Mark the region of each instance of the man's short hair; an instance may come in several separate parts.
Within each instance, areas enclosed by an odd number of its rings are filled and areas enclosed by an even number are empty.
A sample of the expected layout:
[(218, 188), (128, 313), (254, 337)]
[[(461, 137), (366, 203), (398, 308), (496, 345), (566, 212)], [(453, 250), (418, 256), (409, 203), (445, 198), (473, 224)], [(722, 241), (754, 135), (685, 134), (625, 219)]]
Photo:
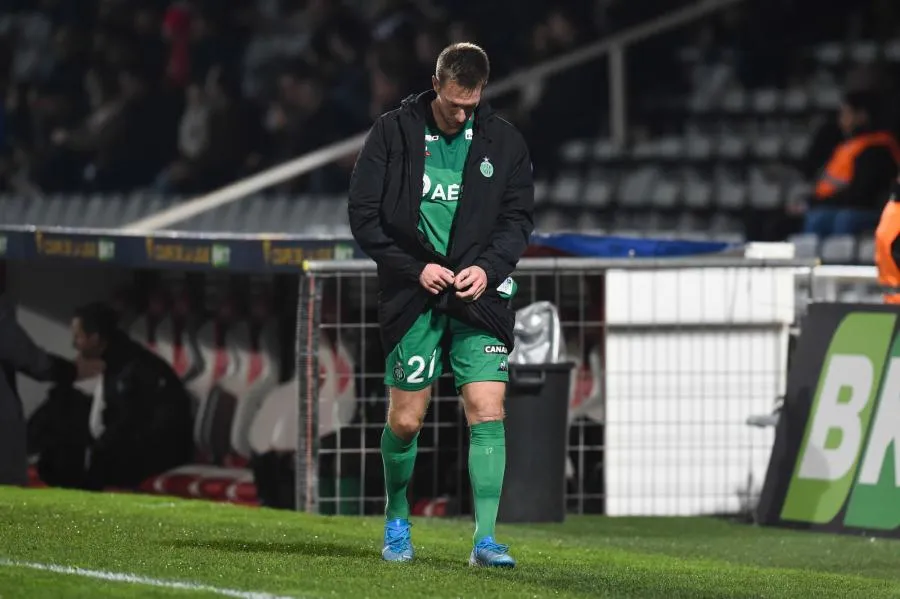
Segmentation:
[(490, 72), (490, 64), (486, 52), (480, 47), (471, 43), (463, 42), (452, 44), (445, 48), (440, 54), (437, 60), (435, 73), (438, 80), (442, 84), (452, 80), (464, 89), (474, 89), (486, 83)]
[(74, 317), (79, 319), (83, 331), (87, 334), (98, 334), (100, 338), (106, 340), (111, 338), (115, 334), (118, 329), (118, 316), (114, 309), (106, 303), (100, 302), (94, 302), (77, 308), (75, 312)]

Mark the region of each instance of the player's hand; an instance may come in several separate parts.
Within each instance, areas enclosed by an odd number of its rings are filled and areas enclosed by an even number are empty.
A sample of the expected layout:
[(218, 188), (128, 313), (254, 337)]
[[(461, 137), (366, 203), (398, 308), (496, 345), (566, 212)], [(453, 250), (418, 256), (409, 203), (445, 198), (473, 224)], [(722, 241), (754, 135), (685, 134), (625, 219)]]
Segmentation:
[(483, 294), (487, 286), (487, 277), (485, 272), (480, 266), (470, 266), (459, 273), (455, 278), (454, 285), (458, 291), (455, 295), (460, 299), (470, 301), (475, 301)]
[(454, 276), (452, 271), (438, 264), (432, 263), (426, 265), (419, 277), (420, 285), (429, 292), (435, 296), (454, 282)]

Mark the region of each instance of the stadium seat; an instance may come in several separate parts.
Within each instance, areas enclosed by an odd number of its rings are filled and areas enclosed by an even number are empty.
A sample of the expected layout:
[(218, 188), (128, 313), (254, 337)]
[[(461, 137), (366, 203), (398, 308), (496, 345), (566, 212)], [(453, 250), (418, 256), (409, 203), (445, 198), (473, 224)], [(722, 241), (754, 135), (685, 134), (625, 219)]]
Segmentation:
[(545, 233), (549, 233), (566, 228), (569, 224), (570, 220), (565, 213), (558, 209), (551, 208), (538, 211), (535, 217), (535, 228), (537, 232)]
[(746, 205), (747, 193), (747, 188), (742, 182), (723, 177), (719, 179), (716, 189), (715, 198), (716, 204), (719, 209), (733, 211), (742, 209)]
[(567, 206), (572, 206), (580, 203), (581, 199), (580, 193), (582, 186), (582, 182), (581, 178), (577, 173), (571, 172), (566, 172), (559, 175), (554, 183), (550, 196), (552, 203)]
[(858, 41), (851, 46), (849, 53), (851, 61), (858, 64), (869, 64), (874, 62), (878, 58), (879, 48), (877, 42), (871, 41)]
[(685, 148), (685, 154), (690, 160), (697, 161), (706, 161), (712, 156), (713, 142), (710, 137), (705, 135), (694, 134), (686, 137)]
[(584, 211), (576, 218), (576, 228), (580, 233), (602, 234), (604, 228), (602, 218), (594, 212), (590, 211)]
[(885, 44), (883, 49), (885, 58), (889, 61), (896, 63), (900, 61), (900, 39), (896, 39), (889, 41)]
[(63, 225), (69, 227), (76, 227), (95, 228), (95, 226), (85, 221), (88, 198), (78, 194), (66, 196), (59, 220), (54, 225)]
[(119, 212), (121, 205), (120, 199), (116, 197), (106, 197), (99, 195), (93, 195), (88, 198), (86, 208), (85, 221), (98, 228), (112, 228), (120, 225)]
[(659, 140), (657, 147), (657, 157), (666, 161), (677, 161), (683, 159), (686, 150), (684, 138), (679, 136), (669, 136)]
[(753, 143), (753, 153), (756, 159), (761, 160), (777, 160), (781, 155), (783, 147), (783, 140), (781, 135), (769, 133), (761, 135), (756, 138)]
[(780, 105), (782, 98), (781, 90), (772, 88), (758, 89), (752, 95), (752, 107), (754, 111), (759, 114), (770, 114), (775, 112), (780, 109)]
[(805, 155), (809, 146), (810, 141), (810, 137), (808, 133), (799, 132), (791, 134), (786, 138), (784, 150), (786, 155), (789, 159), (796, 160), (802, 159)]
[(746, 111), (748, 104), (747, 96), (743, 89), (737, 88), (732, 88), (725, 93), (722, 97), (720, 107), (724, 112), (734, 114), (741, 114)]
[(123, 198), (123, 208), (120, 217), (119, 227), (143, 218), (149, 214), (144, 205), (144, 196), (141, 194), (134, 193), (128, 195)]
[(28, 200), (25, 211), (23, 215), (23, 222), (20, 224), (33, 225), (38, 225), (42, 224), (46, 208), (45, 198), (39, 197), (33, 197)]
[(277, 384), (280, 372), (279, 367), (280, 361), (276, 326), (263, 312), (262, 301), (256, 306), (257, 314), (254, 320), (237, 322), (230, 332), (231, 344), (237, 356), (238, 366), (232, 374), (219, 380), (211, 396), (218, 402), (228, 398), (235, 402), (230, 430), (228, 464), (241, 464), (242, 459), (249, 458), (250, 452), (248, 433), (256, 412), (265, 397)]
[(678, 204), (681, 194), (681, 182), (677, 180), (662, 178), (657, 181), (650, 193), (650, 202), (654, 208), (663, 209), (669, 209), (673, 208)]
[(816, 47), (813, 52), (815, 59), (822, 64), (832, 66), (836, 65), (844, 61), (846, 56), (845, 49), (842, 43), (836, 42), (827, 42)]
[(860, 264), (866, 265), (870, 265), (874, 264), (874, 240), (872, 236), (865, 236), (858, 240), (856, 261)]
[(560, 155), (564, 162), (570, 165), (579, 165), (585, 162), (589, 155), (591, 149), (589, 143), (584, 140), (573, 140), (564, 144), (560, 150)]
[(180, 290), (175, 290), (175, 299), (169, 305), (162, 291), (158, 291), (150, 295), (147, 311), (136, 318), (130, 328), (130, 336), (153, 351), (171, 365), (181, 379), (187, 383), (202, 372), (202, 358), (193, 333), (194, 318), (191, 313), (191, 308), (187, 294)]
[(836, 85), (825, 86), (818, 89), (812, 96), (815, 108), (822, 111), (828, 111), (838, 109), (841, 99), (841, 91), (839, 87)]
[(604, 139), (600, 138), (594, 143), (593, 150), (594, 159), (601, 162), (616, 161), (622, 158), (623, 153), (621, 148), (609, 139)]
[(17, 195), (5, 195), (0, 202), (0, 224), (16, 225), (25, 224), (25, 217), (28, 207), (27, 205), (28, 201), (25, 197)]
[(790, 113), (803, 113), (808, 109), (810, 101), (808, 91), (802, 88), (789, 88), (784, 95), (784, 109)]
[(688, 209), (697, 210), (704, 210), (709, 208), (712, 200), (712, 187), (709, 182), (692, 172), (685, 172), (683, 190), (684, 198), (684, 204)]
[(591, 209), (602, 209), (607, 207), (611, 203), (612, 195), (612, 186), (607, 180), (599, 179), (594, 179), (587, 182), (583, 195), (585, 207)]
[[(355, 367), (346, 345), (341, 340), (336, 349), (327, 335), (323, 335), (320, 342), (319, 355), (320, 385), (319, 390), (318, 433), (321, 438), (349, 425), (355, 416), (357, 408), (357, 396), (354, 377)], [(297, 410), (300, 399), (299, 380), (296, 376), (291, 381), (277, 386), (266, 395), (248, 430), (248, 443), (253, 454), (261, 455), (271, 451), (296, 451), (298, 445)]]
[(238, 358), (229, 340), (229, 335), (232, 324), (232, 306), (223, 302), (218, 315), (201, 326), (197, 334), (196, 344), (201, 357), (201, 369), (197, 376), (186, 383), (188, 389), (198, 401), (198, 406), (195, 424), (195, 440), (203, 460), (211, 459), (210, 438), (212, 431), (208, 430), (211, 425), (208, 404), (210, 393), (219, 380), (232, 375), (236, 372)]
[(549, 195), (549, 186), (547, 182), (543, 180), (536, 180), (534, 183), (534, 196), (535, 206), (540, 206), (547, 202)]
[(717, 212), (712, 217), (710, 221), (710, 228), (712, 232), (717, 234), (726, 233), (738, 233), (744, 231), (744, 224), (742, 219), (729, 213)]
[(850, 235), (835, 235), (825, 238), (822, 242), (819, 251), (823, 263), (832, 264), (854, 264), (856, 256), (856, 241), (854, 237)]
[(809, 259), (818, 257), (819, 239), (817, 235), (801, 233), (790, 236), (788, 240), (794, 245), (795, 251), (795, 257), (805, 259)]
[(778, 182), (768, 179), (759, 170), (752, 170), (750, 176), (750, 183), (749, 187), (750, 197), (750, 203), (753, 208), (757, 210), (771, 210), (779, 208), (783, 205), (783, 197), (781, 191), (781, 186)]
[(643, 167), (624, 176), (619, 191), (618, 198), (620, 206), (624, 208), (634, 209), (646, 206), (649, 202), (649, 193), (653, 184), (657, 180), (659, 173), (657, 169), (653, 167)]
[(743, 137), (733, 133), (729, 132), (723, 135), (720, 139), (716, 150), (717, 156), (722, 159), (729, 160), (741, 160), (745, 157), (747, 150), (747, 144)]

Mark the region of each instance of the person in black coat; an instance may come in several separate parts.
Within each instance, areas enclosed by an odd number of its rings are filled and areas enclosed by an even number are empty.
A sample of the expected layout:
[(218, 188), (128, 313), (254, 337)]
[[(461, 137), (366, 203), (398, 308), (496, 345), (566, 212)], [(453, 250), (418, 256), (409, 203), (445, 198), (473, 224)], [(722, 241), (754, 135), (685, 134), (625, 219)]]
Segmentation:
[(369, 133), (351, 176), (348, 213), (352, 232), (359, 246), (378, 264), (379, 318), (385, 355), (385, 384), (390, 388), (388, 417), (381, 441), (387, 500), (382, 558), (389, 561), (413, 560), (407, 491), (416, 454), (416, 443), (434, 382), (441, 375), (446, 357), (463, 398), (470, 430), (469, 468), (476, 514), (476, 531), (470, 561), (477, 565), (507, 567), (516, 565), (506, 546), (494, 542), (494, 531), (505, 466), (505, 438), (503, 406), (515, 317), (509, 303), (516, 286), (510, 275), (527, 247), (533, 227), (533, 178), (528, 148), (519, 132), (480, 99), (489, 74), (489, 60), (482, 48), (464, 42), (446, 47), (438, 58), (431, 91), (407, 98), (400, 108), (380, 116)]
[(117, 317), (113, 309), (104, 304), (96, 303), (79, 308), (72, 321), (73, 344), (83, 359), (103, 359), (101, 430), (93, 430), (86, 455), (82, 488), (97, 490), (107, 487), (133, 488), (149, 477), (189, 462), (193, 455), (191, 397), (171, 366), (154, 353), (131, 339), (117, 325)]
[(0, 376), (0, 485), (13, 485), (22, 486), (27, 484), (27, 431), (23, 408), (16, 387), (16, 373), (22, 373), (38, 381), (55, 383), (59, 385), (69, 385), (77, 379), (88, 377), (99, 371), (99, 363), (80, 361), (76, 364), (55, 355), (47, 353), (35, 343), (17, 321), (14, 304), (6, 294), (0, 294), (0, 368), (3, 372)]

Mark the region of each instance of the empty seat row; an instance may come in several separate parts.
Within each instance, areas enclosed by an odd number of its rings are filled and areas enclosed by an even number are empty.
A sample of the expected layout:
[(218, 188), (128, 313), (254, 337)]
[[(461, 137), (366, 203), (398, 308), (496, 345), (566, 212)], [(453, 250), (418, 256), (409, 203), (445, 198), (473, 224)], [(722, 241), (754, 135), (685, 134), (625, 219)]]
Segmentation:
[(743, 220), (733, 215), (721, 212), (706, 216), (689, 213), (672, 214), (654, 211), (618, 211), (610, 215), (605, 215), (587, 211), (576, 212), (551, 208), (539, 210), (536, 214), (535, 225), (537, 232), (546, 233), (561, 231), (575, 231), (584, 233), (625, 235), (626, 233), (644, 236), (667, 237), (714, 238), (725, 237), (733, 241), (743, 241), (745, 233), (745, 226)]
[(633, 208), (652, 207), (660, 209), (679, 209), (697, 210), (716, 209), (737, 211), (747, 208), (758, 210), (779, 210), (787, 204), (807, 197), (812, 192), (809, 185), (797, 179), (774, 179), (756, 170), (751, 171), (747, 180), (739, 179), (726, 172), (711, 180), (701, 177), (697, 172), (689, 171), (672, 174), (653, 167), (646, 167), (627, 172), (617, 177), (608, 172), (598, 171), (582, 175), (573, 171), (564, 172), (552, 182), (537, 181), (535, 185), (535, 201), (538, 206), (545, 204), (566, 207), (583, 207), (593, 209), (603, 209), (611, 207)]
[(857, 236), (847, 235), (836, 235), (827, 237), (823, 239), (814, 234), (801, 233), (793, 235), (787, 239), (795, 246), (795, 255), (799, 258), (820, 258), (825, 264), (874, 264), (874, 238), (870, 235)]
[(595, 141), (575, 140), (567, 143), (559, 150), (563, 164), (574, 165), (589, 163), (628, 162), (675, 162), (682, 163), (716, 161), (723, 162), (744, 160), (749, 158), (761, 161), (775, 161), (779, 160), (796, 161), (804, 157), (810, 142), (810, 132), (777, 133), (772, 132), (757, 135), (752, 138), (736, 134), (726, 134), (718, 136), (697, 134), (682, 136), (674, 136), (638, 142), (626, 148), (619, 147), (605, 139)]
[[(171, 230), (210, 232), (225, 231), (239, 233), (278, 233), (316, 236), (321, 235), (348, 236), (349, 230), (345, 206), (346, 197), (251, 196), (202, 213), (171, 226)], [(112, 229), (121, 227), (179, 204), (183, 199), (179, 197), (142, 194), (114, 195), (56, 195), (33, 197), (14, 195), (0, 196), (0, 225), (15, 226), (66, 227), (92, 229)]]
[(716, 96), (698, 93), (688, 99), (687, 108), (690, 113), (699, 114), (718, 112), (729, 114), (746, 114), (771, 115), (780, 113), (799, 114), (832, 110), (838, 106), (840, 101), (840, 88), (836, 85), (812, 85), (805, 87), (797, 87), (788, 89), (768, 88), (747, 91), (737, 87), (733, 87)]
[(812, 49), (811, 54), (819, 64), (830, 66), (838, 66), (845, 62), (868, 64), (876, 61), (880, 56), (892, 62), (900, 62), (900, 39), (894, 39), (881, 44), (872, 40), (866, 40), (849, 43), (837, 42), (825, 42)]

